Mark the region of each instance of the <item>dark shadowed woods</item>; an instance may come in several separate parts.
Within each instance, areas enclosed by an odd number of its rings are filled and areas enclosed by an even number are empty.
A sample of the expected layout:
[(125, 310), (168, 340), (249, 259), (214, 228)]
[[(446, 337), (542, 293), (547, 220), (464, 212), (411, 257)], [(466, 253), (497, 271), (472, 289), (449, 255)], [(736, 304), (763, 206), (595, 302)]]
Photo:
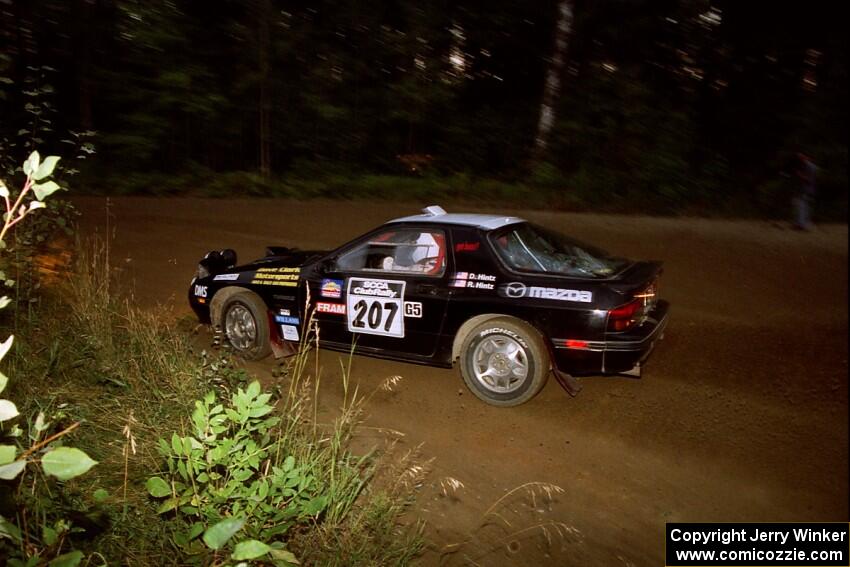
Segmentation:
[(834, 2), (790, 3), (677, 0), (573, 0), (425, 3), (406, 0), (304, 3), (278, 0), (212, 3), (183, 0), (154, 4), (123, 0), (12, 1), (0, 5), (0, 152), (18, 164), (32, 146), (65, 157), (77, 191), (235, 196), (444, 198), (523, 203), (545, 208), (786, 217), (795, 183), (789, 159), (803, 147), (819, 166), (816, 216), (840, 220), (847, 216), (847, 80), (844, 6)]

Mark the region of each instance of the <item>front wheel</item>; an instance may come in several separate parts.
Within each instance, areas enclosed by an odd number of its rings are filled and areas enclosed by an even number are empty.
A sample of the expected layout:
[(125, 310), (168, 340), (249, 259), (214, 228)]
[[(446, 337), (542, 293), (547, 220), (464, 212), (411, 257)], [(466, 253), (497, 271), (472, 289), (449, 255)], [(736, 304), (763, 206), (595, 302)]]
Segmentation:
[(233, 295), (226, 300), (222, 309), (221, 327), (227, 340), (237, 355), (250, 360), (259, 360), (271, 353), (270, 332), (266, 305), (257, 295), (249, 291), (243, 291)]
[(460, 361), (462, 375), (467, 386), (477, 397), (491, 405), (506, 407), (520, 405), (535, 396), (544, 386), (550, 370), (549, 355), (540, 334), (526, 323), (509, 317), (496, 317), (476, 326), (465, 339), (461, 349)]

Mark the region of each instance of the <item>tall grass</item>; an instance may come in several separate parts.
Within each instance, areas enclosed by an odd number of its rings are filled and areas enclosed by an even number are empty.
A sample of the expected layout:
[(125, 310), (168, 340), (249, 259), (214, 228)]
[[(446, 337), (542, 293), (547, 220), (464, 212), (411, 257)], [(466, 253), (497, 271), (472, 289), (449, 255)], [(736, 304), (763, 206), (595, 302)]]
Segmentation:
[[(340, 362), (344, 398), (337, 414), (330, 422), (319, 422), (317, 398), (322, 376), (318, 355), (319, 330), (311, 313), (302, 336), (301, 348), (291, 362), (290, 380), (286, 394), (280, 401), (280, 412), (284, 424), (280, 438), (282, 450), (296, 458), (324, 487), (329, 500), (321, 521), (307, 530), (298, 530), (289, 545), (309, 564), (340, 566), (407, 565), (421, 552), (424, 546), (422, 524), (416, 520), (404, 525), (402, 518), (413, 502), (416, 490), (427, 473), (416, 452), (400, 453), (394, 442), (361, 456), (351, 451), (351, 445), (363, 418), (363, 410), (372, 394), (362, 396), (357, 385), (353, 385), (349, 363)], [(304, 311), (310, 312), (310, 299), (308, 295)]]
[[(84, 530), (73, 537), (73, 546), (113, 563), (133, 565), (183, 564), (190, 560), (172, 540), (175, 519), (157, 515), (144, 483), (162, 467), (162, 458), (155, 449), (158, 440), (187, 430), (194, 401), (211, 389), (230, 391), (247, 378), (225, 353), (201, 353), (186, 324), (178, 324), (135, 306), (131, 299), (116, 293), (116, 275), (108, 264), (108, 249), (102, 241), (77, 246), (75, 267), (62, 285), (45, 298), (39, 311), (17, 334), (23, 338), (13, 361), (15, 375), (29, 377), (16, 383), (23, 416), (41, 410), (59, 427), (70, 420), (83, 422), (74, 433), (74, 445), (86, 450), (99, 464), (83, 477), (66, 484), (61, 493), (53, 493), (48, 482), (39, 488), (42, 518), (65, 517)], [(276, 409), (282, 420), (276, 444), (281, 455), (291, 455), (315, 477), (330, 498), (323, 514), (290, 530), (288, 546), (308, 565), (406, 565), (423, 550), (422, 527), (414, 520), (402, 521), (425, 471), (413, 454), (402, 454), (391, 443), (360, 456), (351, 447), (368, 398), (352, 387), (349, 369), (344, 368), (346, 399), (332, 421), (322, 422), (318, 417), (317, 396), (322, 376), (317, 352), (309, 348), (317, 343), (316, 327), (310, 327), (299, 354), (288, 361), (287, 382), (278, 385), (281, 393)], [(96, 489), (105, 489), (109, 495), (103, 502), (92, 497)]]

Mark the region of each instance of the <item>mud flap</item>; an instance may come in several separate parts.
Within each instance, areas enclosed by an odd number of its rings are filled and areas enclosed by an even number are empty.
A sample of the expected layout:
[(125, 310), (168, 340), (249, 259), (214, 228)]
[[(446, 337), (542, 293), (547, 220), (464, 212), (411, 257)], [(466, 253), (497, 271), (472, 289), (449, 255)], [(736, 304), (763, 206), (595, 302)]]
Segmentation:
[(270, 340), (270, 344), (273, 356), (277, 359), (285, 357), (289, 357), (295, 355), (298, 351), (298, 347), (289, 341)]
[(553, 368), (552, 371), (559, 384), (565, 389), (570, 396), (574, 397), (581, 391), (582, 387), (581, 383), (574, 377), (569, 374)]
[(632, 369), (625, 371), (620, 372), (619, 374), (635, 378), (641, 378), (642, 374), (642, 367), (641, 363), (637, 363)]
[(298, 352), (298, 345), (284, 339), (281, 335), (280, 328), (275, 322), (273, 313), (269, 310), (268, 315), (270, 338), (270, 345), (272, 353), (275, 359), (278, 359), (292, 356)]

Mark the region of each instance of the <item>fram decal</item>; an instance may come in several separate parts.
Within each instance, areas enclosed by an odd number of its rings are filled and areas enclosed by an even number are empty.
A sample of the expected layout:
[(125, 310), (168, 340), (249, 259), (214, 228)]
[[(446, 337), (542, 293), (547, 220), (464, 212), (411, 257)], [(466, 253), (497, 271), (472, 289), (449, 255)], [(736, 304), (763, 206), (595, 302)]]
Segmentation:
[(274, 320), (278, 323), (289, 325), (297, 325), (301, 323), (298, 317), (287, 316), (281, 315), (276, 315)]
[(206, 298), (208, 293), (208, 286), (204, 285), (194, 285), (194, 296), (202, 298)]
[(325, 302), (317, 302), (315, 308), (316, 312), (322, 313), (326, 313), (340, 315), (345, 315), (346, 311), (346, 305), (342, 304)]
[(456, 252), (472, 252), (477, 251), (480, 247), (480, 242), (460, 242), (456, 244), (455, 249)]
[(556, 288), (533, 286), (527, 286), (520, 282), (512, 282), (500, 288), (500, 293), (506, 297), (511, 298), (534, 298), (587, 303), (592, 302), (592, 292), (583, 290), (579, 290)]
[(320, 294), (322, 297), (331, 298), (340, 298), (342, 293), (343, 281), (334, 279), (323, 279), (321, 283)]
[(404, 316), (412, 318), (422, 318), (422, 306), (421, 302), (413, 302), (406, 301), (404, 304)]
[(466, 272), (457, 272), (449, 284), (450, 287), (476, 289), (493, 290), (495, 286), (496, 277), (489, 274), (485, 274)]
[(233, 281), (238, 280), (240, 273), (230, 273), (228, 274), (219, 274), (212, 278), (216, 281)]

